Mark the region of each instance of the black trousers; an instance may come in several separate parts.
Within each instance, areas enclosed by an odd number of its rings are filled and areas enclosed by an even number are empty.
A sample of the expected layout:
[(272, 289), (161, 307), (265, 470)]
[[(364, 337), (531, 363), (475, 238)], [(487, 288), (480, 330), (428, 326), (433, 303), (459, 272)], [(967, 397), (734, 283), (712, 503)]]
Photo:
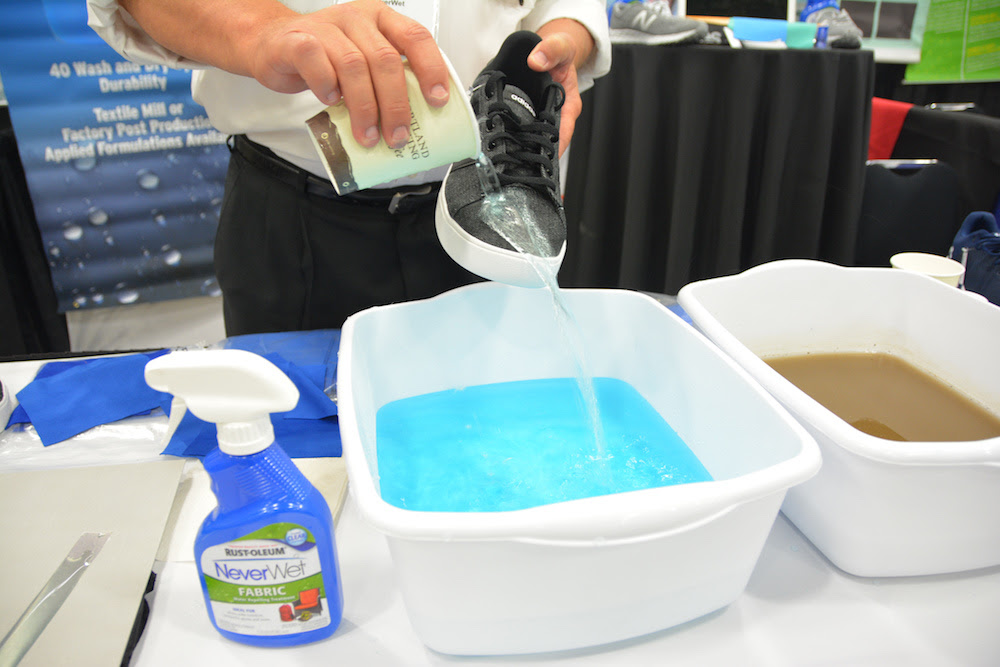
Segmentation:
[(226, 336), (285, 331), (340, 328), (348, 316), (372, 306), (428, 297), (481, 279), (456, 264), (441, 247), (433, 225), (437, 186), (397, 198), (391, 212), (394, 191), (368, 191), (339, 198), (329, 184), (281, 160), (262, 147), (238, 136), (233, 142), (215, 248), (215, 268), (222, 291)]

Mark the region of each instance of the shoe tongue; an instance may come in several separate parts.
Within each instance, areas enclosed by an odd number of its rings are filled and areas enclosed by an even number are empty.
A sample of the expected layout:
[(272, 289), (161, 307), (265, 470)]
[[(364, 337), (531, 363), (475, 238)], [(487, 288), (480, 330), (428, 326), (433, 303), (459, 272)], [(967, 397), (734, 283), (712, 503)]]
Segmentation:
[(509, 84), (505, 86), (503, 93), (503, 99), (507, 106), (518, 120), (522, 122), (531, 122), (536, 120), (537, 116), (534, 104), (526, 93), (518, 87)]

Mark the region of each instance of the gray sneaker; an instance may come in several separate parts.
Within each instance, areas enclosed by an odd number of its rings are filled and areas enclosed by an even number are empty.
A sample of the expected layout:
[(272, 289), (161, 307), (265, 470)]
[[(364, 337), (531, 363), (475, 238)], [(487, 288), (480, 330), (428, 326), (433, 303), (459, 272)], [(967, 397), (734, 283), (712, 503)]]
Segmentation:
[(683, 44), (700, 42), (708, 33), (708, 26), (705, 22), (672, 15), (669, 3), (660, 1), (653, 2), (618, 2), (612, 8), (610, 19), (610, 34), (612, 43), (665, 44)]
[(546, 72), (535, 72), (528, 67), (526, 58), (541, 38), (533, 32), (519, 31), (508, 37), (496, 56), (474, 81), (469, 99), (479, 122), (482, 151), (496, 169), (496, 192), (504, 197), (503, 212), (489, 211), (476, 159), (467, 159), (453, 164), (444, 179), (437, 202), (435, 228), (443, 249), (461, 266), (486, 279), (526, 287), (541, 287), (543, 282), (538, 269), (555, 276), (566, 250), (566, 222), (560, 192), (558, 159), (560, 110), (566, 96), (563, 88)]
[(864, 33), (855, 23), (846, 10), (838, 8), (835, 1), (827, 0), (816, 5), (811, 3), (801, 12), (800, 21), (813, 23), (820, 27), (828, 27), (827, 43), (831, 48), (852, 49), (857, 49), (861, 47), (861, 39)]

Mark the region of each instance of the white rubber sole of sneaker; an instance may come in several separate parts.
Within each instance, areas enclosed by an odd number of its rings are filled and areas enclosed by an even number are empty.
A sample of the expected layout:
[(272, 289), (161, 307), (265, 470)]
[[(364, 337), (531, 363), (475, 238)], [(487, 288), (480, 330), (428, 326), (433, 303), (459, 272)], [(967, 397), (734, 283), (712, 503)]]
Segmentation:
[(662, 35), (653, 34), (626, 28), (616, 28), (610, 30), (610, 39), (611, 43), (630, 44), (646, 44), (650, 45), (665, 44), (679, 44), (700, 41), (699, 29), (693, 29), (681, 32)]
[(550, 258), (534, 257), (530, 259), (521, 253), (500, 248), (484, 242), (469, 234), (450, 216), (445, 199), (445, 185), (443, 184), (436, 204), (435, 225), (437, 235), (442, 246), (450, 257), (465, 269), (486, 279), (519, 287), (538, 288), (546, 285), (539, 271), (550, 272), (554, 276), (558, 271), (565, 254), (565, 242), (558, 256)]

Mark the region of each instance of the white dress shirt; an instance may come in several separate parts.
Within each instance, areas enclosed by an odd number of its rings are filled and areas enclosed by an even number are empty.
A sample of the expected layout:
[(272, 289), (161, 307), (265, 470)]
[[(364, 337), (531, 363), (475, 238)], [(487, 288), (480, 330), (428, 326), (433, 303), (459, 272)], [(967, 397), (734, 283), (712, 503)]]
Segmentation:
[[(193, 69), (192, 92), (195, 101), (204, 106), (212, 125), (223, 134), (246, 134), (251, 140), (268, 147), (280, 156), (326, 179), (326, 173), (303, 123), (325, 107), (310, 91), (290, 95), (271, 91), (253, 79), (202, 65), (171, 52), (152, 40), (116, 0), (88, 0), (89, 24), (105, 41), (124, 57), (134, 62)], [(523, 0), (523, 5), (517, 0), (440, 0), (437, 42), (456, 70), (463, 87), (468, 88), (510, 33), (518, 29), (535, 30), (555, 18), (571, 18), (585, 26), (594, 38), (595, 48), (588, 61), (577, 73), (581, 91), (591, 86), (594, 79), (606, 73), (610, 67), (611, 56), (606, 9), (602, 0)], [(282, 0), (285, 5), (302, 14), (334, 4), (327, 0)], [(442, 169), (393, 182), (397, 184), (440, 180)]]

